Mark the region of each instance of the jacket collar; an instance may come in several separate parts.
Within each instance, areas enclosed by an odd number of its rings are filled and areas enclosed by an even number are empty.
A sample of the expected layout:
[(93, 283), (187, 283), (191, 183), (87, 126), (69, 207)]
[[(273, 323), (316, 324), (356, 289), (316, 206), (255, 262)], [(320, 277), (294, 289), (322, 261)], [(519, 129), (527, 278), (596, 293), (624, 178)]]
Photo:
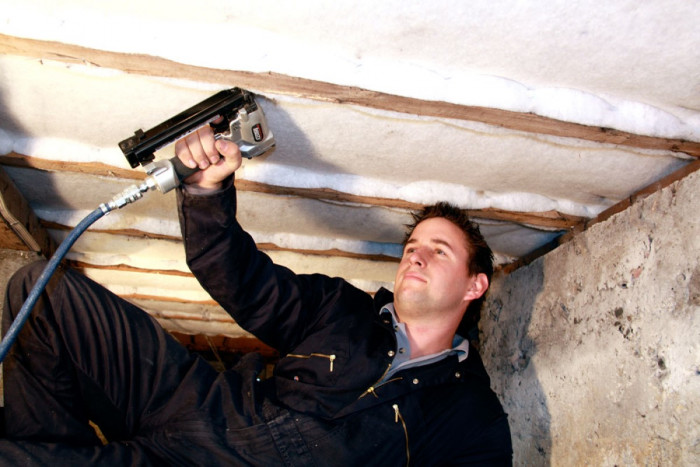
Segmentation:
[(374, 298), (374, 304), (375, 310), (378, 315), (383, 307), (389, 303), (393, 303), (393, 298), (394, 296), (392, 292), (382, 287), (375, 293)]

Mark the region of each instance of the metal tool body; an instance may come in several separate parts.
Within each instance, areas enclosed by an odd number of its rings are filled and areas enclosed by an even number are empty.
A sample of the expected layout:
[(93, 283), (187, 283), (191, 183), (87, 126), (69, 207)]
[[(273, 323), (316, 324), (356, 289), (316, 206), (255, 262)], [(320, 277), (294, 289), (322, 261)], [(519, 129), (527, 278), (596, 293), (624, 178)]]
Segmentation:
[(213, 126), (215, 138), (229, 140), (238, 145), (243, 157), (250, 159), (261, 155), (275, 146), (274, 135), (270, 130), (262, 108), (256, 102), (253, 94), (237, 87), (221, 91), (145, 132), (141, 129), (137, 130), (133, 136), (120, 142), (119, 146), (133, 169), (141, 164), (152, 179), (148, 181), (149, 188), (154, 187), (164, 193), (178, 186), (180, 182), (198, 170), (187, 167), (176, 157), (166, 160), (155, 161), (155, 152), (206, 125)]

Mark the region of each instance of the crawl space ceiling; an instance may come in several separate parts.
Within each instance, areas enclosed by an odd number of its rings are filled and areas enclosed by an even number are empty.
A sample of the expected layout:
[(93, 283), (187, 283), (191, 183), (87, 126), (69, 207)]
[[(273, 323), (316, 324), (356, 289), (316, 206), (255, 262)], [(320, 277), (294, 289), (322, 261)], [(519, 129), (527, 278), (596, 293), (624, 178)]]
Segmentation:
[[(317, 272), (341, 276), (368, 292), (392, 285), (410, 210), (444, 199), (470, 211), (495, 251), (499, 268), (506, 271), (547, 250), (636, 194), (695, 168), (700, 152), (700, 6), (699, 0), (539, 1), (448, 0), (324, 1), (169, 1), (1, 0), (0, 5), (0, 165), (37, 220), (22, 243), (30, 251), (51, 249), (42, 232), (56, 245), (96, 206), (144, 178), (143, 168), (131, 169), (117, 144), (139, 129), (149, 129), (222, 89), (240, 87), (255, 92), (277, 141), (275, 151), (245, 162), (237, 175), (240, 221), (272, 259), (300, 273)], [(101, 218), (75, 244), (67, 258), (72, 265), (120, 295), (143, 306), (177, 334), (203, 336), (221, 348), (246, 341), (246, 334), (203, 292), (185, 264), (173, 193), (150, 192), (139, 201)], [(158, 157), (171, 157), (166, 147)]]

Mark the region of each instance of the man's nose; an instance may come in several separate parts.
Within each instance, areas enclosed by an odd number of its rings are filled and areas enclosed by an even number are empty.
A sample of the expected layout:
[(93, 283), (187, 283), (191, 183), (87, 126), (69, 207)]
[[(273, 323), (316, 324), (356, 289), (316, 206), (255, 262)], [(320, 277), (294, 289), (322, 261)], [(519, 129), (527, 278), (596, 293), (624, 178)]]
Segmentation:
[(425, 260), (425, 256), (423, 253), (422, 249), (417, 248), (410, 254), (409, 259), (410, 264), (414, 264), (419, 266), (421, 267), (425, 266), (426, 262)]

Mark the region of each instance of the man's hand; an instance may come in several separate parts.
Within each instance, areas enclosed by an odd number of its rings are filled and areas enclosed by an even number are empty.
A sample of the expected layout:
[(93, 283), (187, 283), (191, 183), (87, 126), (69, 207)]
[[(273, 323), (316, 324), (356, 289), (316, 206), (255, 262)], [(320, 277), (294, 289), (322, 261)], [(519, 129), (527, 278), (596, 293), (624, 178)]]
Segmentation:
[(208, 190), (219, 189), (223, 180), (234, 172), (241, 166), (242, 160), (240, 151), (236, 144), (227, 140), (215, 140), (212, 128), (208, 125), (194, 132), (175, 142), (175, 153), (185, 166), (192, 168), (199, 167), (201, 170), (187, 178), (184, 183)]

